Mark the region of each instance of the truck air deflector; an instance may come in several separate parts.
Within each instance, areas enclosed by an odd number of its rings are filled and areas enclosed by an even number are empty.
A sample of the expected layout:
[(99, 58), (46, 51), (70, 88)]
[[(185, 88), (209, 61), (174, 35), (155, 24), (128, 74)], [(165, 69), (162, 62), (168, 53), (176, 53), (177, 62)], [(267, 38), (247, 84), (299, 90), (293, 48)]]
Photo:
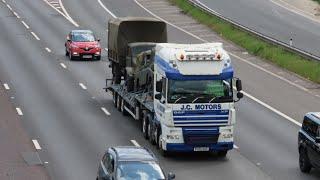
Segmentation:
[(229, 79), (233, 78), (234, 69), (230, 66), (224, 69), (223, 70), (221, 74), (217, 75), (184, 75), (179, 72), (179, 70), (174, 68), (167, 62), (160, 57), (156, 55), (155, 60), (155, 61), (157, 65), (161, 70), (165, 72), (166, 76), (168, 79), (177, 80), (222, 80)]

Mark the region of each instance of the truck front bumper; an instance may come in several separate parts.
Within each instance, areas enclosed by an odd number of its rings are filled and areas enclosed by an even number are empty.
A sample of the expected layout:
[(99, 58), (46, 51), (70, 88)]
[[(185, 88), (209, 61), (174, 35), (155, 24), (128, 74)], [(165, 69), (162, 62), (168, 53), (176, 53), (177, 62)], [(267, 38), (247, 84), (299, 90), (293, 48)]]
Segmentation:
[(219, 142), (215, 144), (201, 146), (197, 145), (192, 145), (176, 143), (167, 143), (166, 145), (166, 149), (167, 151), (178, 152), (194, 152), (194, 149), (198, 147), (208, 147), (210, 152), (226, 151), (229, 150), (233, 149), (234, 142)]

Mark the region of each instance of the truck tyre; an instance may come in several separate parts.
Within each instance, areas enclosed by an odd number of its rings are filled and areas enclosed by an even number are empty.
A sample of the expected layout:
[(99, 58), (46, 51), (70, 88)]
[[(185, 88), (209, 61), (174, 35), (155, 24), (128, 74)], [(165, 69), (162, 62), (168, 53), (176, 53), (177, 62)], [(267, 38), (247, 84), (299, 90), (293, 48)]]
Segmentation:
[(150, 118), (149, 120), (148, 123), (149, 121), (148, 128), (148, 132), (149, 140), (152, 145), (155, 145), (156, 143), (155, 138), (154, 134), (155, 136), (155, 134), (152, 127), (151, 128)]
[(117, 107), (118, 111), (122, 112), (121, 111), (121, 108), (122, 104), (121, 106), (122, 99), (118, 94), (117, 99)]
[(163, 149), (162, 144), (162, 135), (159, 135), (159, 141), (158, 146), (160, 153), (163, 157), (167, 157), (168, 155), (168, 151)]
[(146, 139), (150, 138), (148, 136), (148, 130), (149, 124), (147, 114), (145, 114), (143, 115), (142, 126), (142, 132), (145, 139)]
[(115, 107), (117, 108), (117, 96), (118, 96), (116, 92), (113, 91), (113, 102)]
[(123, 98), (122, 97), (121, 107), (121, 111), (124, 116), (127, 116), (129, 114), (125, 108), (124, 109), (125, 103), (125, 102)]
[(219, 151), (218, 154), (219, 157), (226, 157), (228, 152), (227, 150), (222, 150), (224, 151)]
[(307, 152), (304, 148), (301, 148), (299, 154), (299, 165), (301, 172), (305, 173), (309, 173), (311, 171), (312, 167), (312, 166), (309, 160)]

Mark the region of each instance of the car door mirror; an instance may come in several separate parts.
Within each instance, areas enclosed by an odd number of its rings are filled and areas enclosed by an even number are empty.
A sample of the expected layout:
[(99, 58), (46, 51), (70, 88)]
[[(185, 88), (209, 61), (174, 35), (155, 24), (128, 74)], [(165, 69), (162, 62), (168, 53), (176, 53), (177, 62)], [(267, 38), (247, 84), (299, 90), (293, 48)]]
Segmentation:
[(99, 42), (100, 42), (100, 39), (95, 40)]
[(157, 81), (156, 84), (156, 90), (157, 92), (161, 92), (162, 90), (162, 81)]
[(242, 81), (239, 79), (237, 79), (236, 82), (236, 87), (237, 91), (241, 91), (242, 89)]
[(172, 180), (175, 179), (175, 174), (170, 172), (169, 174), (168, 172), (168, 180)]
[(155, 99), (156, 99), (160, 101), (162, 96), (161, 93), (157, 93), (159, 94), (155, 94)]

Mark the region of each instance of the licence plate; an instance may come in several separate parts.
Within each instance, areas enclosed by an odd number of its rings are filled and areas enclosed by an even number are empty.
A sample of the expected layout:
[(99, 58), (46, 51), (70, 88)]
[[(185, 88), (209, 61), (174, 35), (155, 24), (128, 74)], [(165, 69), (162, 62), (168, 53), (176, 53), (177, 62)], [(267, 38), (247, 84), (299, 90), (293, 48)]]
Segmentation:
[(209, 147), (194, 147), (194, 151), (209, 151)]
[(92, 58), (92, 55), (83, 55), (83, 58)]

